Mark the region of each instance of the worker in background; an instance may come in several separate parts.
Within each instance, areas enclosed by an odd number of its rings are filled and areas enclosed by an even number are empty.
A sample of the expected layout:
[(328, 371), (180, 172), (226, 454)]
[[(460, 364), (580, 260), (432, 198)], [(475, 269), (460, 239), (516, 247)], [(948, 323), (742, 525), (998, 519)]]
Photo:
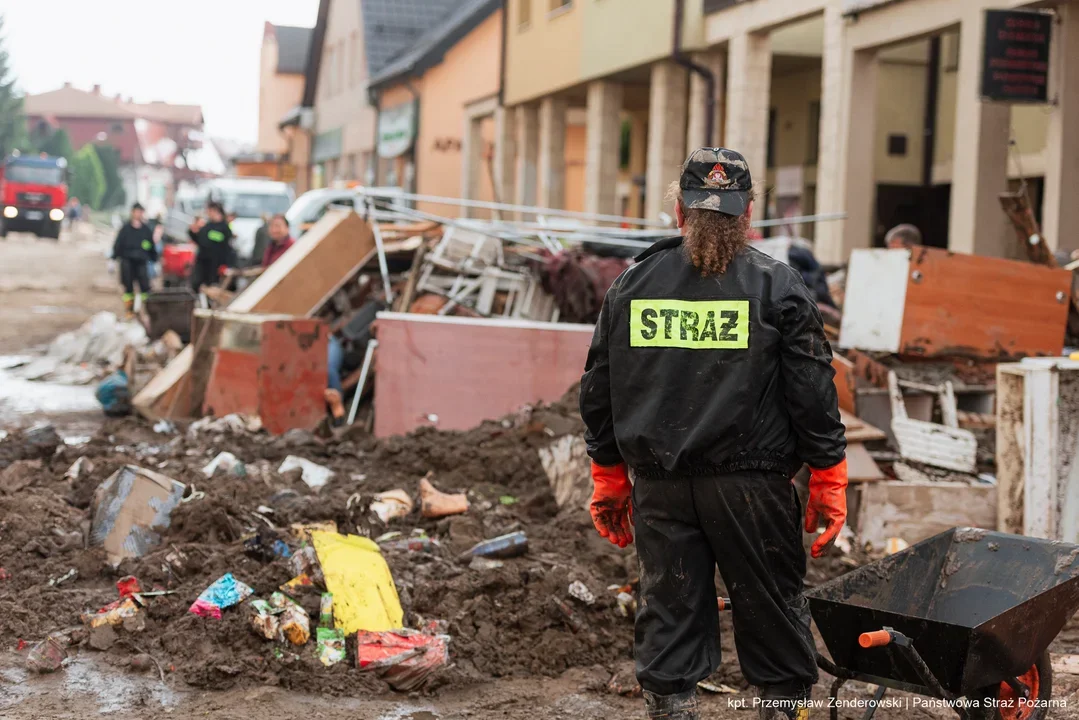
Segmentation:
[(269, 239), (262, 257), (262, 265), (263, 269), (267, 268), (282, 256), (296, 242), (291, 236), (287, 218), (282, 214), (275, 214), (270, 219), (268, 225), (268, 235)]
[(889, 249), (910, 249), (922, 245), (922, 237), (921, 233), (917, 227), (911, 224), (904, 223), (893, 227), (886, 234), (884, 239), (885, 245)]
[(189, 235), (198, 247), (192, 275), (192, 286), (197, 294), (203, 285), (213, 285), (218, 283), (222, 274), (235, 264), (235, 255), (231, 242), (233, 234), (222, 206), (219, 202), (210, 202), (207, 206), (207, 220), (198, 219), (189, 229)]
[(815, 533), (820, 519), (828, 526), (811, 546), (814, 558), (822, 555), (844, 525), (847, 476), (844, 431), (838, 409), (830, 351), (817, 307), (797, 271), (748, 246), (752, 181), (745, 157), (729, 149), (705, 148), (695, 151), (683, 165), (680, 181), (672, 190), (680, 236), (655, 242), (613, 283), (604, 300), (582, 378), (580, 401), (595, 488), (590, 511), (599, 534), (623, 548), (636, 540), (640, 572), (640, 595), (635, 628), (636, 676), (643, 689), (649, 718), (698, 719), (696, 686), (720, 664), (719, 626), (714, 575), (717, 566), (732, 600), (735, 640), (743, 676), (759, 690), (761, 718), (804, 718), (817, 672), (808, 605), (801, 589), (806, 568), (800, 503), (791, 479), (804, 462), (811, 468), (810, 495), (804, 518), (804, 530)]
[(134, 316), (135, 284), (138, 287), (143, 302), (150, 290), (149, 265), (157, 260), (158, 256), (154, 242), (152, 230), (144, 220), (144, 208), (137, 202), (132, 207), (129, 221), (121, 227), (116, 237), (111, 255), (112, 259), (118, 262), (123, 290), (123, 299), (126, 315), (129, 319)]

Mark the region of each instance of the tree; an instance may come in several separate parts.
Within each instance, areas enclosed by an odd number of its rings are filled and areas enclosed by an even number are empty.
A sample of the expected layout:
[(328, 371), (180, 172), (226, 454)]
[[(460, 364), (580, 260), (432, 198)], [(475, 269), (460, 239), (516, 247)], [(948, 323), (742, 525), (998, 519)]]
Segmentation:
[(23, 110), (23, 99), (16, 89), (16, 80), (11, 72), (8, 55), (2, 33), (4, 22), (3, 16), (0, 14), (0, 160), (16, 149), (23, 151), (30, 149), (26, 128), (26, 122)]
[(101, 205), (105, 209), (116, 207), (124, 204), (126, 196), (119, 170), (120, 162), (120, 155), (118, 149), (111, 145), (105, 144), (99, 144), (95, 146), (103, 169), (106, 186), (105, 196)]
[(58, 157), (64, 157), (69, 163), (73, 160), (75, 153), (73, 149), (67, 132), (61, 127), (47, 137), (40, 140), (35, 143), (39, 152), (43, 152), (51, 156)]
[(71, 194), (80, 198), (82, 202), (94, 209), (102, 209), (107, 187), (105, 176), (101, 161), (93, 144), (87, 144), (75, 154), (71, 164)]

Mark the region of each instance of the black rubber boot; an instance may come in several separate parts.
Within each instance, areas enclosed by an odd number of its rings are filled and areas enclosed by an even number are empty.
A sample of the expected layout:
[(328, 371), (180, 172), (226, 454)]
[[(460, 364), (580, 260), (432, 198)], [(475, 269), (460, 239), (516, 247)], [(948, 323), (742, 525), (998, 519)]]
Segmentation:
[(659, 695), (644, 690), (644, 698), (649, 719), (678, 720), (699, 720), (697, 697), (695, 689), (683, 693), (671, 695)]

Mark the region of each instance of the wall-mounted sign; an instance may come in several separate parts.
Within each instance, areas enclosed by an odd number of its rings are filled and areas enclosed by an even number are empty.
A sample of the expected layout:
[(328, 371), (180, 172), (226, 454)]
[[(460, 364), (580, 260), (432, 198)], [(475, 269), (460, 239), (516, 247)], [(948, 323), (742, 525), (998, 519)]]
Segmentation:
[(381, 109), (378, 118), (378, 155), (383, 158), (396, 158), (411, 149), (415, 136), (415, 128), (416, 106), (414, 102), (407, 103), (388, 109)]
[(987, 10), (985, 14), (985, 32), (983, 56), (981, 95), (986, 100), (1007, 102), (1046, 103), (1048, 99), (1048, 75), (1052, 16), (1042, 12), (1009, 10)]

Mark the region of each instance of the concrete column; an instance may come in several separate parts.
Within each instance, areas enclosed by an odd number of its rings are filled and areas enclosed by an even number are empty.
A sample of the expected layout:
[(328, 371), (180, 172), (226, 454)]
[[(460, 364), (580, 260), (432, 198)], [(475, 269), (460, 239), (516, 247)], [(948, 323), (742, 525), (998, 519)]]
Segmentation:
[(1075, 192), (1079, 185), (1079, 133), (1075, 132), (1079, 124), (1079, 5), (1057, 5), (1060, 21), (1054, 29), (1051, 93), (1055, 90), (1057, 101), (1050, 114), (1045, 154), (1046, 166), (1043, 200), (1043, 236), (1051, 249), (1062, 247), (1069, 250), (1079, 249), (1079, 203), (1075, 202)]
[[(849, 211), (845, 194), (847, 143), (848, 131), (856, 114), (859, 119), (856, 124), (875, 121), (875, 64), (870, 56), (861, 56), (858, 76), (852, 81), (853, 56), (843, 47), (844, 20), (841, 0), (832, 0), (824, 14), (819, 147), (817, 165), (817, 194), (816, 213), (829, 213)], [(872, 222), (872, 212), (867, 215), (863, 207), (857, 214), (855, 223), (840, 221), (817, 223), (815, 230), (815, 252), (822, 261), (838, 264), (845, 262), (850, 248), (868, 247), (872, 239), (872, 227), (864, 227), (863, 222)], [(857, 140), (863, 144), (857, 148), (855, 157), (860, 157), (869, 170), (868, 183), (873, 184), (874, 137), (872, 132), (866, 134), (861, 127), (856, 127)], [(872, 207), (873, 199), (865, 200), (863, 187), (856, 191), (855, 202)], [(854, 82), (861, 83), (864, 87), (854, 88)], [(851, 230), (844, 243), (845, 232)]]
[(715, 82), (715, 94), (711, 99), (714, 109), (714, 119), (713, 134), (711, 138), (705, 137), (706, 105), (708, 101), (704, 79), (696, 72), (689, 72), (690, 82), (687, 137), (685, 156), (703, 146), (722, 146), (726, 101), (725, 78), (727, 61), (725, 51), (711, 51), (695, 55), (693, 59), (696, 63), (712, 71)]
[[(462, 168), (461, 195), (463, 199), (477, 199), (480, 174), (483, 170), (482, 156), (484, 142), (482, 136), (480, 119), (466, 117), (461, 151), (462, 155)], [(463, 207), (460, 212), (462, 217), (472, 217), (474, 214), (471, 208)]]
[(587, 94), (585, 177), (585, 212), (597, 214), (616, 214), (617, 189), (619, 165), (619, 153), (621, 137), (621, 113), (623, 89), (620, 84), (607, 81), (595, 81), (589, 84)]
[(565, 200), (565, 154), (567, 102), (563, 97), (549, 96), (541, 101), (539, 109), (538, 206), (548, 208), (563, 209)]
[(725, 143), (728, 148), (741, 152), (746, 158), (757, 183), (754, 219), (764, 217), (765, 201), (763, 194), (767, 155), (768, 125), (770, 97), (771, 53), (770, 35), (766, 33), (743, 33), (733, 37), (729, 43)]
[(956, 110), (949, 226), (949, 250), (991, 256), (1014, 256), (1015, 236), (1000, 205), (999, 194), (1007, 190), (1007, 162), (1010, 131), (1010, 108), (1007, 104), (983, 103), (979, 97), (984, 27), (984, 16), (980, 6), (966, 12), (961, 20), (959, 65), (957, 75)]
[(494, 163), (494, 186), (493, 190), (496, 202), (505, 203), (513, 203), (515, 178), (516, 152), (515, 114), (513, 110), (502, 107), (496, 107), (494, 116), (495, 128)]
[(665, 195), (670, 181), (678, 179), (681, 165), (685, 159), (687, 111), (686, 70), (673, 62), (663, 61), (653, 65), (651, 73), (648, 138), (645, 218), (656, 218), (665, 208)]
[(539, 124), (538, 111), (534, 105), (520, 105), (515, 109), (516, 117), (515, 123), (517, 160), (516, 164), (515, 203), (521, 205), (536, 205), (537, 164), (539, 149)]

